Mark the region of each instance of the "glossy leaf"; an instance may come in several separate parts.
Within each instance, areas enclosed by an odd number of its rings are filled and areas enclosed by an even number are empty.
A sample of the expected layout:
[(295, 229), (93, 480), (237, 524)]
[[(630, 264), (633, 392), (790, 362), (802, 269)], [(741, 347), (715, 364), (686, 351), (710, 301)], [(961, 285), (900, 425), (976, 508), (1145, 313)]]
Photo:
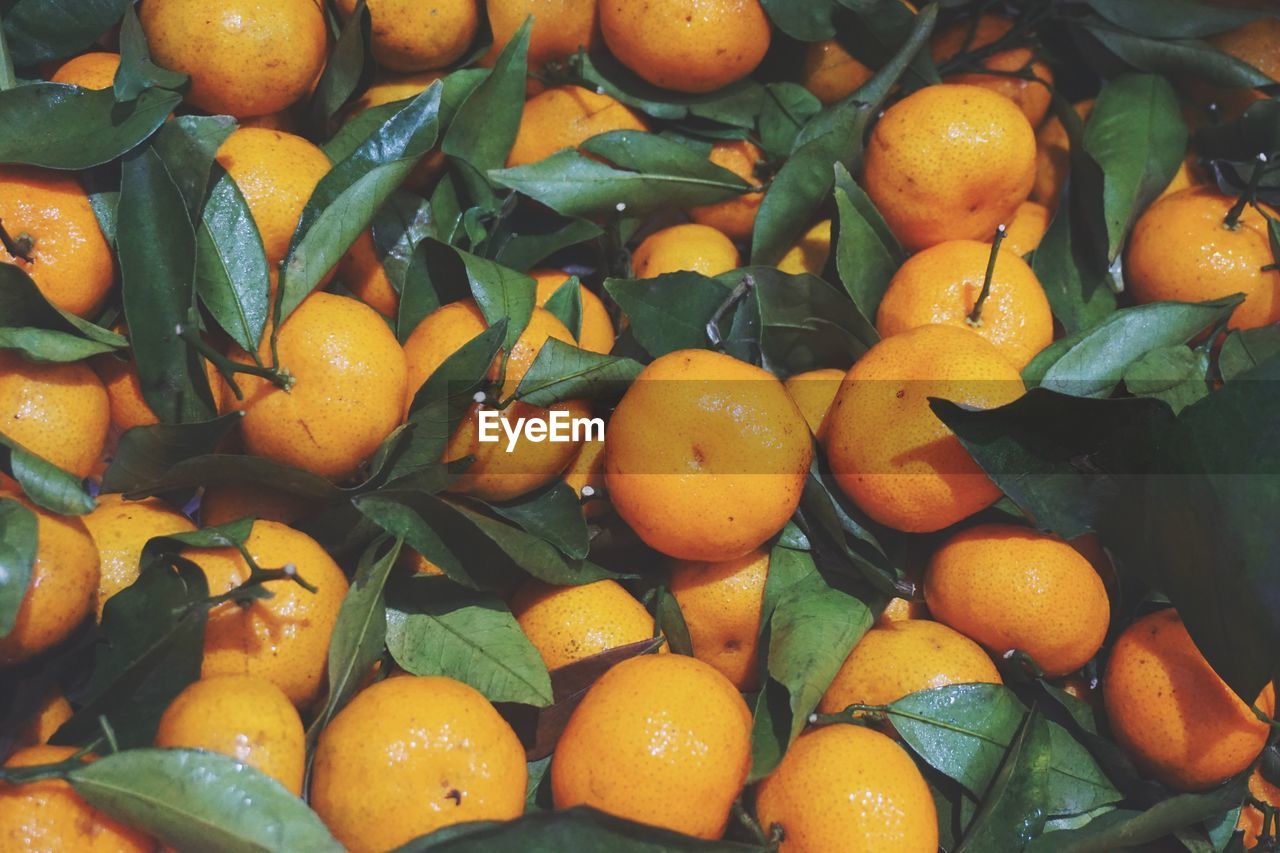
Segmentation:
[[(1054, 316), (1070, 335), (1093, 327), (1115, 311), (1117, 304), (1114, 279), (1105, 264), (1105, 252), (1096, 251), (1089, 236), (1089, 230), (1075, 221), (1082, 217), (1070, 209), (1075, 194), (1069, 193), (1031, 258), (1033, 270), (1044, 288)], [(1082, 157), (1074, 165), (1088, 165)], [(1083, 183), (1083, 179), (1075, 176), (1076, 185)], [(1087, 216), (1095, 216), (1091, 210)]]
[(117, 101), (126, 102), (134, 100), (143, 92), (154, 87), (177, 90), (189, 82), (188, 75), (159, 67), (153, 63), (143, 30), (135, 9), (131, 6), (125, 8), (119, 31), (119, 43), (120, 63), (114, 80), (113, 91)]
[(146, 497), (169, 491), (228, 484), (258, 485), (319, 502), (335, 499), (340, 493), (336, 486), (319, 476), (260, 457), (229, 454), (214, 454), (188, 458), (157, 471), (154, 477), (129, 484), (126, 492), (130, 498)]
[(1207, 377), (1210, 361), (1208, 353), (1181, 345), (1153, 350), (1131, 365), (1124, 374), (1124, 384), (1127, 391), (1135, 396), (1152, 397), (1168, 404), (1175, 414), (1211, 393)]
[(1037, 709), (1033, 709), (1025, 716), (1005, 755), (1003, 763), (992, 782), (957, 851), (1020, 849), (1041, 832), (1046, 820), (1045, 809), (1049, 799), (1049, 782), (1052, 754), (1049, 725)]
[(535, 284), (532, 278), (495, 262), (455, 248), (435, 239), (429, 239), (424, 244), (431, 278), (466, 282), (473, 298), (490, 326), (506, 320), (503, 348), (509, 350), (527, 326), (535, 305)]
[(719, 281), (694, 272), (674, 272), (651, 279), (608, 279), (603, 288), (629, 318), (631, 331), (637, 341), (654, 358), (679, 349), (708, 347), (707, 325), (732, 293), (731, 288)]
[(516, 389), (515, 398), (530, 405), (545, 408), (566, 400), (617, 399), (642, 370), (642, 365), (631, 359), (609, 356), (587, 351), (554, 339), (549, 339), (541, 349)]
[(128, 344), (124, 337), (56, 307), (49, 302), (25, 271), (13, 264), (0, 263), (0, 341), (4, 341), (6, 349), (18, 349), (33, 361), (46, 362), (75, 361), (93, 354), (110, 352)]
[(79, 0), (71, 5), (45, 0), (20, 0), (9, 7), (4, 15), (4, 34), (17, 65), (25, 66), (69, 56), (91, 46), (97, 38), (119, 20), (127, 7), (131, 5), (130, 0)]
[(835, 231), (834, 253), (840, 281), (861, 314), (868, 322), (874, 322), (880, 302), (894, 274), (905, 258), (903, 251), (871, 200), (842, 165), (837, 164), (834, 196), (838, 215), (838, 226)]
[(582, 320), (582, 286), (577, 276), (569, 276), (541, 306), (547, 310), (563, 323), (575, 340), (581, 338)]
[(1135, 35), (1099, 22), (1086, 25), (1086, 31), (1106, 49), (1129, 65), (1144, 71), (1172, 76), (1191, 75), (1213, 84), (1226, 87), (1250, 87), (1268, 85), (1271, 81), (1265, 75), (1245, 62), (1219, 50), (1202, 41), (1187, 39), (1156, 39)]
[(42, 508), (62, 515), (83, 515), (93, 510), (97, 504), (84, 488), (81, 480), (28, 450), (0, 432), (0, 469), (16, 480), (31, 501)]
[(357, 2), (352, 13), (347, 19), (334, 45), (308, 105), (312, 122), (315, 126), (324, 127), (337, 116), (355, 93), (372, 81), (375, 69), (371, 45), (372, 23), (367, 7)]
[(482, 176), (488, 170), (502, 167), (515, 140), (524, 105), (527, 70), (527, 57), (532, 20), (526, 20), (509, 39), (494, 63), (492, 71), (462, 103), (451, 121), (441, 147), (445, 154), (463, 161)]
[(1259, 12), (1243, 8), (1234, 8), (1207, 3), (1202, 0), (1088, 0), (1089, 7), (1113, 24), (1139, 34), (1155, 38), (1199, 38), (1239, 27), (1257, 19)]
[(799, 132), (806, 122), (822, 109), (822, 104), (813, 94), (797, 83), (779, 82), (766, 84), (764, 105), (759, 118), (759, 131), (762, 147), (773, 156), (783, 156), (789, 153)]
[(224, 173), (214, 184), (197, 229), (196, 287), (201, 301), (223, 330), (246, 352), (257, 352), (270, 312), (269, 296), (270, 284), (269, 269), (261, 237), (243, 194), (230, 176)]
[(37, 517), (32, 511), (14, 499), (0, 497), (0, 639), (9, 635), (15, 625), (19, 611), (26, 596), (37, 552)]
[(211, 454), (239, 421), (240, 415), (234, 412), (205, 422), (178, 424), (157, 424), (130, 428), (120, 437), (119, 444), (103, 477), (103, 488), (107, 491), (131, 492), (162, 479), (175, 466), (184, 461)]
[(778, 28), (794, 39), (810, 42), (830, 38), (836, 33), (831, 19), (834, 0), (812, 0), (808, 2), (797, 2), (797, 0), (762, 0), (762, 5), (772, 21)]
[(522, 498), (513, 503), (489, 505), (495, 513), (518, 525), (521, 529), (554, 545), (570, 559), (583, 559), (587, 557), (589, 546), (589, 533), (577, 495), (573, 489), (564, 482), (558, 482), (545, 490), (526, 499)]

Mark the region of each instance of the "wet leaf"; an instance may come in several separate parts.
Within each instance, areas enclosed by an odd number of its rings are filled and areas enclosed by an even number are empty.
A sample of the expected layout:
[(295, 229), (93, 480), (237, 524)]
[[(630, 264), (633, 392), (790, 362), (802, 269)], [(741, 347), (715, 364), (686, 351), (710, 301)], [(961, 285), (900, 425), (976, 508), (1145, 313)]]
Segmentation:
[(570, 559), (583, 559), (587, 557), (589, 546), (589, 533), (577, 494), (565, 482), (557, 482), (545, 490), (512, 503), (488, 505), (492, 511), (517, 525), (526, 532), (553, 544)]
[(244, 197), (234, 181), (225, 173), (214, 183), (197, 229), (196, 288), (201, 301), (223, 330), (246, 352), (257, 352), (270, 313), (269, 296), (270, 286), (269, 269), (261, 237)]
[(16, 480), (31, 501), (42, 508), (62, 515), (83, 515), (93, 510), (97, 504), (84, 488), (80, 479), (27, 450), (23, 446), (0, 433), (0, 469)]
[(711, 279), (694, 272), (674, 272), (651, 279), (607, 279), (603, 288), (629, 318), (631, 332), (648, 353), (655, 358), (676, 350), (690, 348), (708, 348), (707, 325), (732, 293), (732, 289), (716, 279)]

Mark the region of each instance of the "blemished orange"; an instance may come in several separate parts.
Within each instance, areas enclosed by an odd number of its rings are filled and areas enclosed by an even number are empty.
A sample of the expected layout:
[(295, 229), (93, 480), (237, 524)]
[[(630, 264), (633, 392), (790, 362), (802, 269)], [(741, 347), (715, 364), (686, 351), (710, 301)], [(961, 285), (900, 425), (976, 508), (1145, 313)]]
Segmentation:
[(978, 683), (1001, 684), (1002, 680), (993, 661), (977, 643), (943, 624), (923, 619), (911, 619), (873, 627), (861, 638), (844, 662), (819, 704), (818, 712), (828, 714), (839, 713), (852, 704), (887, 705), (912, 693), (953, 684)]
[[(1266, 827), (1262, 810), (1247, 801), (1241, 811), (1236, 828), (1244, 833), (1243, 841), (1245, 849), (1254, 849), (1259, 846), (1259, 842), (1266, 839), (1261, 835)], [(1249, 779), (1248, 785), (1250, 796), (1255, 800), (1280, 809), (1280, 787), (1264, 778), (1260, 770), (1255, 768)], [(1280, 827), (1273, 819), (1271, 827), (1272, 838), (1280, 831)]]
[(865, 190), (905, 248), (915, 251), (951, 239), (989, 240), (999, 224), (1009, 222), (1019, 205), (1028, 198), (1035, 176), (1035, 135), (1025, 116), (1010, 100), (986, 88), (959, 84), (941, 84), (920, 89), (890, 107), (876, 124), (867, 147), (864, 169)]
[(144, 545), (155, 536), (194, 532), (196, 527), (187, 517), (157, 497), (134, 501), (125, 500), (121, 494), (107, 493), (99, 496), (97, 508), (81, 518), (98, 551), (100, 566), (100, 579), (93, 598), (94, 612), (100, 621), (106, 600), (135, 582), (140, 574), (140, 561)]
[(57, 688), (50, 688), (35, 713), (30, 716), (17, 735), (16, 746), (23, 747), (46, 744), (61, 726), (74, 715), (73, 709), (66, 697)]
[(560, 738), (551, 766), (553, 799), (558, 810), (584, 805), (633, 821), (658, 826), (704, 839), (720, 838), (726, 828), (732, 804), (742, 790), (751, 762), (750, 711), (732, 683), (707, 663), (680, 655), (642, 655), (616, 664), (590, 688), (570, 718)]
[(679, 606), (689, 632), (694, 656), (714, 667), (742, 691), (756, 690), (759, 685), (758, 645), (764, 589), (771, 557), (767, 550), (758, 549), (735, 559), (709, 562), (677, 561), (670, 568), (669, 587)]
[[(279, 331), (277, 348), (280, 365), (292, 377), (293, 385), (286, 391), (267, 378), (242, 374), (237, 378), (245, 399), (227, 403), (244, 413), (240, 429), (247, 449), (254, 454), (338, 481), (351, 475), (375, 452), (382, 441), (401, 423), (408, 372), (404, 350), (377, 312), (353, 298), (318, 292), (311, 295), (290, 315)], [(270, 363), (271, 341), (265, 335), (259, 353), (264, 363)], [(237, 348), (229, 357), (248, 364), (249, 356)]]
[(641, 4), (618, 0), (602, 0), (600, 7), (601, 30), (607, 46), (617, 59), (640, 77), (658, 87), (689, 93), (706, 93), (722, 88), (747, 76), (758, 66), (768, 50), (772, 34), (770, 22), (759, 0), (654, 0)]
[(278, 522), (291, 525), (306, 516), (315, 506), (314, 502), (291, 493), (254, 483), (224, 483), (207, 486), (202, 495), (200, 505), (200, 516), (203, 526), (218, 526), (246, 518)]
[[(263, 585), (273, 596), (243, 605), (234, 601), (223, 602), (210, 612), (205, 634), (202, 676), (251, 675), (264, 678), (278, 686), (295, 706), (306, 707), (319, 696), (326, 674), (329, 642), (341, 604), (348, 590), (348, 580), (333, 559), (311, 537), (276, 522), (257, 521), (244, 546), (259, 568), (272, 569), (294, 566), (298, 576), (317, 589), (314, 594), (289, 579), (271, 580)], [(235, 548), (187, 550), (184, 555), (199, 565), (206, 577), (211, 596), (230, 592), (250, 578), (250, 567)]]
[(524, 749), (513, 730), (477, 690), (446, 677), (399, 676), (380, 681), (357, 694), (323, 731), (316, 750), (310, 789), (310, 803), (341, 843), (353, 853), (389, 850), (447, 825), (472, 821), (516, 819), (524, 810), (527, 776)]
[(1033, 201), (1027, 201), (1019, 205), (1007, 227), (1006, 238), (1002, 247), (1019, 256), (1024, 256), (1036, 250), (1048, 229), (1052, 216), (1052, 211), (1044, 205)]
[[(600, 297), (584, 285), (580, 285), (581, 325), (577, 343), (582, 349), (603, 354), (609, 353), (614, 346), (616, 333), (608, 311)], [(542, 269), (529, 272), (537, 284), (536, 305), (543, 307), (570, 275), (560, 270)]]
[(908, 753), (887, 735), (864, 727), (839, 724), (813, 729), (801, 735), (790, 747), (779, 766), (758, 785), (755, 815), (767, 835), (776, 824), (782, 827), (781, 853), (858, 853), (887, 850), (909, 853), (934, 853), (938, 847), (937, 816), (929, 787)]
[[(1030, 198), (1052, 210), (1056, 210), (1070, 169), (1070, 138), (1061, 120), (1055, 114), (1047, 120), (1037, 133), (1036, 174)], [(1074, 109), (1082, 122), (1087, 121), (1095, 102), (1091, 99), (1074, 104)]]
[(269, 4), (256, 0), (144, 0), (138, 13), (154, 61), (160, 66), (190, 75), (191, 85), (186, 97), (189, 104), (212, 114), (226, 114), (241, 118), (280, 112), (307, 94), (325, 66), (329, 36), (323, 10), (314, 0), (273, 0)]
[[(14, 850), (76, 851), (80, 853), (147, 853), (156, 849), (155, 841), (142, 833), (115, 821), (90, 806), (74, 791), (69, 783), (59, 778), (18, 785), (0, 782), (0, 849)], [(76, 753), (75, 747), (38, 745), (22, 749), (12, 754), (3, 765), (7, 768), (28, 767), (67, 761)]]
[(874, 71), (852, 56), (834, 38), (810, 43), (806, 46), (800, 83), (824, 104), (832, 104), (850, 95), (872, 78)]
[(956, 437), (932, 412), (927, 398), (936, 397), (984, 410), (1009, 403), (1023, 395), (1024, 387), (1017, 368), (991, 343), (967, 330), (945, 325), (928, 325), (912, 329), (877, 343), (852, 366), (827, 417), (824, 445), (838, 486), (873, 519), (904, 532), (940, 531), (997, 501), (1000, 491), (965, 450)]
[(923, 325), (942, 324), (971, 331), (992, 343), (1013, 364), (1020, 369), (1053, 341), (1053, 318), (1046, 294), (1033, 269), (1016, 253), (1003, 247), (997, 254), (990, 290), (977, 323), (969, 320), (984, 286), (985, 276), (992, 252), (991, 244), (970, 240), (954, 240), (936, 244), (913, 255), (895, 273), (881, 301), (876, 318), (877, 331), (886, 338)]
[[(1177, 612), (1170, 607), (1137, 620), (1121, 634), (1112, 648), (1102, 682), (1105, 706), (1115, 739), (1133, 759), (1141, 771), (1180, 791), (1206, 790), (1249, 767), (1264, 747), (1271, 729), (1227, 685), (1199, 652)], [(1268, 684), (1254, 702), (1265, 715), (1274, 715), (1275, 697), (1273, 686)]]
[(0, 667), (25, 661), (65, 640), (84, 620), (91, 611), (91, 600), (98, 583), (99, 573), (98, 553), (88, 532), (79, 518), (59, 515), (38, 507), (15, 492), (0, 491), (0, 497), (16, 500), (35, 515), (37, 528), (37, 547), (30, 578), (12, 629), (6, 636), (0, 638)]
[(238, 120), (239, 128), (257, 128), (296, 134), (302, 133), (300, 122), (294, 108), (287, 108), (281, 111), (264, 115), (244, 118)]
[(824, 368), (793, 375), (785, 381), (785, 388), (801, 412), (814, 435), (820, 437), (823, 423), (847, 371), (833, 368)]
[(258, 128), (241, 128), (230, 135), (219, 148), (216, 160), (230, 175), (243, 195), (260, 233), (269, 266), (275, 269), (284, 259), (304, 208), (321, 179), (330, 171), (331, 164), (324, 152), (308, 140), (290, 133)]
[(649, 127), (641, 116), (609, 95), (573, 85), (549, 88), (526, 101), (515, 141), (508, 156), (507, 165), (512, 167), (525, 165), (542, 160), (561, 150), (575, 148), (590, 138), (609, 131), (624, 130), (646, 131)]
[(36, 455), (79, 478), (89, 476), (102, 455), (107, 437), (110, 417), (109, 400), (105, 389), (93, 370), (81, 362), (58, 364), (38, 364), (27, 361), (12, 350), (0, 350), (0, 410), (7, 415), (0, 419), (0, 432)]
[(1063, 540), (1021, 526), (990, 524), (969, 528), (946, 541), (930, 560), (925, 579), (925, 597), (933, 618), (956, 629), (998, 656), (1015, 649), (1027, 653), (1049, 677), (1063, 676), (1080, 668), (1097, 654), (1110, 624), (1110, 603), (1104, 583), (1089, 561)]
[(712, 277), (737, 268), (740, 264), (740, 255), (733, 243), (725, 234), (708, 225), (689, 223), (663, 228), (649, 235), (637, 246), (632, 255), (632, 267), (634, 276), (639, 279), (654, 278), (667, 273), (689, 271)]
[(600, 519), (608, 513), (609, 509), (606, 490), (604, 461), (605, 463), (605, 441), (595, 436), (585, 441), (562, 475), (563, 481), (573, 489), (580, 499), (584, 516), (590, 521)]
[(611, 649), (649, 639), (654, 636), (654, 620), (641, 603), (615, 581), (603, 580), (576, 586), (552, 586), (532, 580), (522, 585), (510, 600), (511, 609), (524, 633), (538, 651), (550, 671)]
[(113, 87), (115, 76), (120, 64), (120, 54), (102, 51), (92, 51), (72, 58), (61, 64), (50, 78), (50, 82), (74, 85), (91, 90), (105, 90)]
[(606, 444), (606, 482), (611, 504), (647, 545), (674, 558), (690, 560), (729, 560), (752, 551), (782, 529), (798, 505), (812, 457), (811, 437), (806, 421), (779, 380), (758, 367), (706, 350), (680, 350), (660, 357), (646, 367), (622, 397), (609, 423)]
[[(377, 62), (384, 67), (398, 71), (423, 71), (443, 68), (461, 57), (471, 45), (479, 25), (479, 12), (475, 0), (370, 0), (367, 4), (372, 24), (372, 51)], [(337, 0), (336, 5), (345, 18), (352, 15), (359, 0)]]
[(1250, 205), (1244, 208), (1234, 229), (1223, 223), (1236, 200), (1209, 188), (1190, 188), (1165, 197), (1151, 205), (1137, 221), (1128, 245), (1124, 268), (1125, 281), (1136, 302), (1147, 303), (1169, 300), (1196, 302), (1243, 293), (1246, 300), (1233, 312), (1228, 325), (1233, 329), (1259, 328), (1280, 320), (1280, 271), (1263, 269), (1275, 263), (1269, 242), (1267, 219)]
[(46, 299), (60, 309), (81, 316), (89, 316), (101, 307), (114, 281), (114, 257), (93, 211), (87, 194), (73, 175), (30, 167), (0, 166), (0, 222), (14, 241), (29, 240), (29, 248), (24, 259), (12, 255), (0, 244), (0, 263), (15, 264), (29, 275)]
[[(722, 201), (689, 209), (688, 214), (695, 223), (709, 226), (736, 240), (749, 240), (752, 235), (757, 214), (764, 196), (763, 191), (750, 192)], [(733, 173), (755, 187), (761, 184), (755, 170), (764, 163), (764, 155), (756, 145), (746, 140), (719, 141), (713, 145), (709, 155), (710, 162)]]
[(776, 266), (780, 271), (794, 275), (805, 273), (821, 275), (828, 262), (830, 253), (832, 232), (832, 220), (821, 220), (808, 230), (784, 255)]
[[(948, 75), (944, 82), (981, 86), (1008, 98), (1019, 107), (1033, 127), (1038, 126), (1046, 115), (1052, 98), (1053, 75), (1046, 63), (1035, 60), (1035, 51), (1029, 47), (1015, 47), (991, 54), (980, 61), (981, 67), (997, 73), (965, 72)], [(934, 62), (940, 65), (963, 52), (968, 53), (988, 47), (1007, 35), (1013, 29), (1013, 21), (994, 15), (983, 15), (976, 21), (962, 21), (944, 29), (932, 38), (931, 51)], [(1030, 72), (1036, 79), (1023, 79), (1010, 74)]]
[(582, 49), (591, 50), (599, 40), (597, 0), (488, 0), (486, 7), (494, 44), (481, 60), (481, 65), (492, 65), (526, 19), (532, 15), (533, 19), (528, 49), (528, 67), (535, 71), (552, 62), (563, 61)]
[(169, 705), (160, 719), (155, 738), (156, 747), (200, 749), (224, 754), (275, 779), (295, 795), (301, 795), (305, 761), (305, 734), (299, 713), (279, 688), (265, 679), (240, 675), (225, 675), (200, 679), (182, 690)]

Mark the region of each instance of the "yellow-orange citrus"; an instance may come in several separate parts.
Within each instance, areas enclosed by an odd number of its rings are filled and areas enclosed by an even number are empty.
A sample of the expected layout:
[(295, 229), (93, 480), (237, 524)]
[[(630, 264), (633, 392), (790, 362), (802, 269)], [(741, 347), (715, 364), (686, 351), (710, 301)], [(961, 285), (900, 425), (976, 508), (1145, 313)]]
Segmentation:
[[(1009, 98), (1019, 107), (1033, 127), (1038, 126), (1047, 113), (1052, 97), (1053, 75), (1046, 63), (1035, 60), (1035, 51), (1028, 47), (1014, 47), (996, 52), (978, 61), (980, 67), (996, 73), (985, 73), (978, 71), (954, 73), (944, 78), (945, 82), (981, 86)], [(975, 21), (962, 21), (940, 31), (932, 40), (931, 50), (934, 61), (940, 65), (962, 53), (980, 51), (1008, 35), (1013, 28), (1013, 21), (994, 15), (983, 15)], [(1035, 79), (1026, 79), (1015, 74), (1028, 74)]]
[(532, 15), (533, 19), (528, 49), (528, 65), (531, 70), (540, 69), (549, 63), (566, 60), (580, 49), (591, 50), (599, 39), (597, 0), (487, 0), (486, 9), (493, 37), (493, 45), (480, 62), (484, 65), (492, 65), (526, 19)]
[(119, 494), (108, 493), (99, 496), (97, 508), (81, 518), (98, 551), (100, 566), (100, 579), (93, 597), (94, 610), (99, 620), (107, 600), (136, 581), (140, 572), (140, 560), (144, 546), (152, 537), (196, 531), (195, 525), (183, 514), (157, 498), (129, 501)]
[(302, 497), (263, 485), (251, 483), (224, 483), (207, 486), (203, 493), (200, 504), (200, 517), (203, 526), (218, 526), (246, 518), (278, 522), (291, 525), (308, 514), (315, 506), (314, 502)]
[(654, 278), (662, 274), (680, 271), (692, 271), (707, 276), (715, 276), (740, 266), (740, 256), (732, 241), (721, 232), (707, 225), (691, 223), (673, 226), (656, 231), (645, 238), (633, 252), (632, 265), (634, 276), (641, 279)]
[(847, 371), (832, 368), (814, 370), (794, 375), (786, 380), (785, 386), (789, 394), (800, 410), (814, 435), (821, 437), (822, 425)]
[(810, 43), (806, 46), (801, 79), (801, 84), (824, 104), (831, 104), (851, 94), (873, 77), (874, 71), (852, 56), (834, 38)]
[(536, 581), (526, 582), (511, 599), (511, 609), (523, 631), (540, 654), (548, 669), (556, 669), (610, 649), (650, 639), (654, 636), (654, 621), (643, 605), (614, 580), (603, 580), (575, 586), (552, 586)]
[[(1243, 842), (1245, 849), (1254, 849), (1259, 846), (1259, 842), (1265, 840), (1263, 834), (1265, 821), (1262, 810), (1247, 801), (1242, 809), (1237, 822), (1237, 829), (1244, 832)], [(1248, 782), (1249, 793), (1253, 799), (1276, 808), (1280, 808), (1280, 787), (1264, 778), (1260, 770), (1255, 769)], [(1280, 828), (1273, 819), (1271, 826), (1272, 839), (1279, 832)]]
[(822, 220), (812, 227), (787, 251), (776, 266), (780, 271), (795, 275), (806, 273), (821, 275), (828, 262), (831, 246), (832, 220)]
[[(600, 297), (584, 285), (580, 285), (581, 325), (577, 343), (584, 350), (605, 354), (611, 351), (615, 342), (616, 333), (608, 311)], [(536, 303), (541, 308), (570, 276), (566, 273), (557, 270), (542, 269), (529, 272), (537, 284)]]
[[(764, 191), (746, 193), (724, 201), (692, 208), (687, 212), (694, 222), (712, 227), (731, 238), (739, 240), (749, 240), (752, 234), (757, 213), (764, 196)], [(747, 140), (720, 141), (713, 145), (709, 155), (710, 162), (733, 173), (751, 185), (759, 185), (760, 181), (756, 173), (757, 167), (764, 162), (764, 155), (756, 145)]]
[[(367, 4), (372, 23), (372, 46), (374, 57), (381, 66), (398, 71), (421, 71), (443, 68), (461, 57), (473, 41), (479, 25), (479, 13), (476, 0), (370, 0)], [(352, 15), (359, 0), (337, 0), (336, 5), (345, 17)]]
[(1004, 247), (1018, 256), (1024, 256), (1037, 249), (1049, 226), (1052, 216), (1052, 211), (1044, 205), (1033, 201), (1027, 201), (1018, 206), (1008, 227)]
[(113, 87), (115, 76), (120, 64), (120, 54), (102, 51), (91, 51), (72, 58), (62, 63), (50, 78), (51, 82), (74, 85), (91, 90), (104, 90)]
[(575, 148), (590, 138), (606, 132), (618, 130), (647, 130), (647, 124), (642, 117), (609, 95), (577, 86), (567, 85), (549, 89), (529, 99), (524, 108), (516, 138), (506, 164), (513, 167), (540, 161), (564, 149)]
[(758, 643), (763, 596), (770, 556), (768, 550), (758, 549), (737, 558), (720, 561), (677, 561), (670, 568), (669, 587), (679, 606), (689, 632), (694, 656), (716, 668), (740, 690), (749, 691), (759, 687)]
[(102, 455), (109, 426), (109, 400), (105, 389), (93, 370), (83, 363), (39, 364), (27, 361), (13, 351), (0, 349), (0, 412), (7, 413), (0, 421), (0, 432), (34, 454), (80, 478), (88, 477)]

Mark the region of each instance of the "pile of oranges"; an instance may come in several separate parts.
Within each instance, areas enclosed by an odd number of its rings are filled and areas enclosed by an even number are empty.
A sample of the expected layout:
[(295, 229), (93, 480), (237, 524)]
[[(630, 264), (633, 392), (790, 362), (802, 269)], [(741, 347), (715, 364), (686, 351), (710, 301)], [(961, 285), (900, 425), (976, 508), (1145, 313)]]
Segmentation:
[[(1272, 334), (1280, 323), (1280, 221), (1266, 159), (1243, 175), (1192, 147), (1130, 182), (1082, 149), (1118, 132), (1108, 87), (1145, 66), (1063, 47), (1047, 3), (867, 4), (746, 0), (143, 0), (97, 32), (32, 33), (30, 11), (4, 18), (17, 72), (0, 42), (0, 700), (0, 850), (111, 850), (287, 848), (298, 826), (339, 850), (485, 849), (485, 832), (542, 850), (550, 814), (562, 845), (630, 842), (628, 849), (777, 849), (804, 852), (1019, 848), (1107, 827), (1183, 793), (1238, 791), (1235, 801), (1088, 850), (1177, 838), (1202, 849), (1278, 848), (1274, 687), (1243, 698), (1209, 663), (1196, 627), (1094, 534), (1045, 530), (934, 410), (938, 399), (985, 411), (1026, 402), (1040, 364), (1093, 328), (1061, 308), (1096, 190), (1111, 313), (1230, 298), (1219, 322), (1162, 344), (1210, 361), (1228, 334)], [(37, 101), (56, 136), (80, 120), (60, 101), (114, 95), (119, 123), (141, 88), (180, 93), (182, 102), (148, 134), (89, 169), (47, 164), (40, 141), (5, 138)], [(1189, 27), (1197, 51), (1280, 82), (1280, 15), (1270, 3), (1186, 1), (1197, 15), (1233, 25)], [(1192, 132), (1274, 121), (1274, 90), (1178, 69), (1148, 75)], [(1022, 707), (1017, 736), (960, 745), (941, 711), (934, 742), (912, 735), (926, 694), (961, 703), (967, 684)], [(1071, 812), (1041, 783), (1032, 807), (1010, 814), (1042, 713), (1052, 721), (1052, 764), (1078, 754), (1104, 795)], [(149, 191), (133, 182), (147, 156), (187, 208), (185, 269), (146, 258), (184, 256), (175, 222), (152, 221), (158, 241), (140, 249), (125, 212)], [(162, 770), (156, 749), (187, 756), (186, 774), (132, 780), (137, 792), (92, 789), (82, 768), (136, 756)], [(530, 186), (591, 195), (596, 180), (647, 201), (641, 216), (622, 201), (576, 217)], [(430, 151), (396, 158), (393, 126), (427, 104), (439, 128)], [(216, 753), (238, 763), (224, 803), (188, 791), (218, 768)], [(601, 419), (606, 434), (541, 441), (528, 426)], [(825, 121), (842, 112), (867, 122), (817, 163)], [(214, 220), (224, 174), (244, 204), (235, 240)], [(296, 292), (307, 250), (328, 260), (314, 290)], [(1198, 399), (1220, 392), (1223, 376), (1200, 370)], [(805, 199), (805, 221), (778, 220), (790, 197)], [(966, 789), (981, 757), (984, 790)], [(59, 3), (22, 0), (47, 16)]]

